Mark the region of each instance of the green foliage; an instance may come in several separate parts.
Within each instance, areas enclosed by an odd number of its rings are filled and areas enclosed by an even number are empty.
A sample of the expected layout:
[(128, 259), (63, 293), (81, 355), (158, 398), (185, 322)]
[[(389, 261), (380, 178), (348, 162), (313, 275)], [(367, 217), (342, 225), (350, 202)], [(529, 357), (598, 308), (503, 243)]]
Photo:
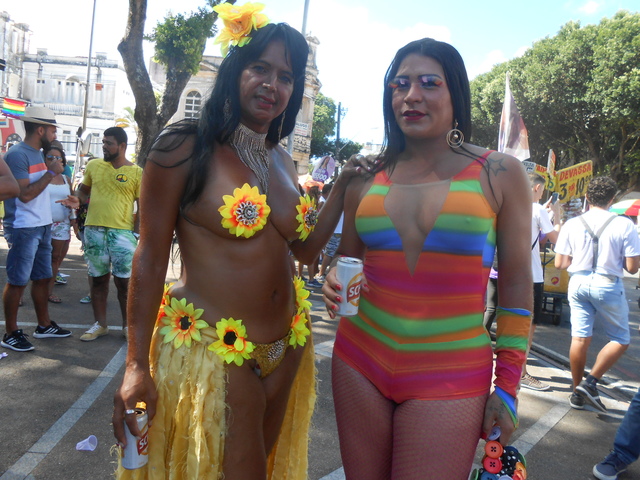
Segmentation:
[(593, 160), (596, 174), (606, 173), (615, 178), (624, 190), (640, 183), (640, 34), (640, 14), (621, 11), (610, 19), (605, 18), (597, 25), (582, 26), (576, 22), (570, 22), (563, 26), (556, 36), (538, 41), (521, 57), (496, 66), (489, 72), (479, 76), (471, 82), (472, 97), (473, 143), (496, 149), (506, 72), (510, 72), (512, 92), (528, 130), (532, 160), (545, 165), (548, 149), (553, 148), (558, 158), (557, 168), (563, 168), (587, 160)]
[(331, 155), (335, 157), (338, 149), (340, 159), (348, 159), (351, 155), (359, 153), (363, 149), (363, 145), (347, 140), (341, 140), (336, 150), (335, 136), (337, 107), (334, 100), (325, 96), (319, 92), (315, 102), (311, 144), (310, 147), (310, 157), (322, 157), (326, 155)]
[[(351, 156), (357, 154), (365, 147), (361, 144), (357, 143), (347, 140), (346, 143), (344, 141), (340, 141), (338, 146), (340, 151), (338, 160), (342, 163), (346, 162)], [(335, 145), (335, 142), (332, 143)]]
[(205, 47), (206, 40), (215, 35), (215, 30), (214, 22), (217, 17), (214, 13), (200, 7), (188, 17), (182, 14), (169, 14), (162, 22), (158, 22), (152, 33), (146, 39), (155, 43), (155, 61), (167, 67), (172, 67), (179, 71), (186, 72), (194, 76), (199, 70), (199, 66)]
[(329, 140), (329, 137), (333, 137), (335, 133), (337, 107), (333, 99), (326, 97), (320, 92), (315, 99), (313, 120), (312, 137), (310, 147), (310, 157), (320, 157), (331, 154), (335, 151), (335, 144)]

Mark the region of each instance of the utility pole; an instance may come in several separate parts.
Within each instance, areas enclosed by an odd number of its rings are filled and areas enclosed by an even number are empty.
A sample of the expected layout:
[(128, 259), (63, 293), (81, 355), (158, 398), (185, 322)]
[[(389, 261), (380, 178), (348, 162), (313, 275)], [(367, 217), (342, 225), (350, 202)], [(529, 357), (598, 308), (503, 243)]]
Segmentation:
[(335, 153), (335, 159), (337, 163), (340, 163), (340, 153), (342, 149), (340, 146), (340, 131), (341, 119), (347, 114), (347, 108), (343, 109), (341, 106), (341, 102), (338, 103), (336, 126), (336, 130)]
[(94, 28), (95, 20), (96, 4), (97, 0), (94, 0), (93, 5), (93, 11), (92, 18), (90, 39), (89, 48), (89, 52), (87, 64), (87, 72), (84, 105), (82, 124), (82, 131), (84, 132), (86, 129), (87, 116), (89, 97), (90, 76), (91, 70), (91, 63), (92, 49)]

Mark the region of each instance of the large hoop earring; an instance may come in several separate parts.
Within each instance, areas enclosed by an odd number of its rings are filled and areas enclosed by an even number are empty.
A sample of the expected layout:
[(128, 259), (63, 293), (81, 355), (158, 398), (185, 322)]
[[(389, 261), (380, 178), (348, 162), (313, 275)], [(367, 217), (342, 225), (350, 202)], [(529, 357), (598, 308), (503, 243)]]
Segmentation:
[(446, 140), (450, 147), (456, 149), (461, 147), (464, 142), (464, 136), (462, 131), (457, 128), (459, 123), (455, 119), (454, 127), (447, 133)]
[(286, 114), (286, 110), (284, 110), (282, 116), (281, 123), (278, 130), (278, 140), (279, 142), (282, 138), (282, 132), (283, 126), (285, 119)]

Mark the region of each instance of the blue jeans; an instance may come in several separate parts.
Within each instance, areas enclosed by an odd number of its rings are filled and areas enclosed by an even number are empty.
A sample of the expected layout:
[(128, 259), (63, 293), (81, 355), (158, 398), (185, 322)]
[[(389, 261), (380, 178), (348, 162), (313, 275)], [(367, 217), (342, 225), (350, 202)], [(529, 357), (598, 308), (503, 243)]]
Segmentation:
[(628, 410), (617, 432), (614, 442), (614, 451), (618, 458), (627, 465), (632, 463), (638, 459), (640, 455), (640, 388), (632, 400)]
[(37, 227), (21, 228), (5, 228), (5, 238), (10, 246), (6, 261), (7, 280), (10, 285), (19, 286), (26, 286), (30, 280), (35, 281), (52, 277), (51, 258), (52, 249), (51, 240), (51, 224)]

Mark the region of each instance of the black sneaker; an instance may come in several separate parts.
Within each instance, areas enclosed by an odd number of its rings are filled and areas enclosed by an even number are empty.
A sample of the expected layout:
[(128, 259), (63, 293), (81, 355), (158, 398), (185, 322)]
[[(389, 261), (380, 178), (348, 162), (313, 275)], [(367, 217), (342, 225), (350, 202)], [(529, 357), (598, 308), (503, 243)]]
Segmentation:
[(585, 401), (582, 396), (574, 392), (570, 395), (569, 400), (570, 406), (575, 409), (582, 410), (584, 409), (584, 405)]
[(576, 388), (576, 393), (581, 396), (587, 402), (592, 406), (601, 412), (606, 413), (607, 409), (606, 408), (600, 399), (599, 394), (596, 388), (592, 387), (583, 380)]
[(44, 327), (38, 326), (33, 334), (34, 338), (62, 338), (71, 336), (71, 331), (60, 328), (53, 320), (48, 327)]
[(15, 351), (22, 352), (34, 350), (34, 346), (26, 339), (27, 335), (26, 336), (20, 328), (10, 335), (5, 332), (3, 339), (0, 343), (1, 346), (7, 348), (11, 349)]

